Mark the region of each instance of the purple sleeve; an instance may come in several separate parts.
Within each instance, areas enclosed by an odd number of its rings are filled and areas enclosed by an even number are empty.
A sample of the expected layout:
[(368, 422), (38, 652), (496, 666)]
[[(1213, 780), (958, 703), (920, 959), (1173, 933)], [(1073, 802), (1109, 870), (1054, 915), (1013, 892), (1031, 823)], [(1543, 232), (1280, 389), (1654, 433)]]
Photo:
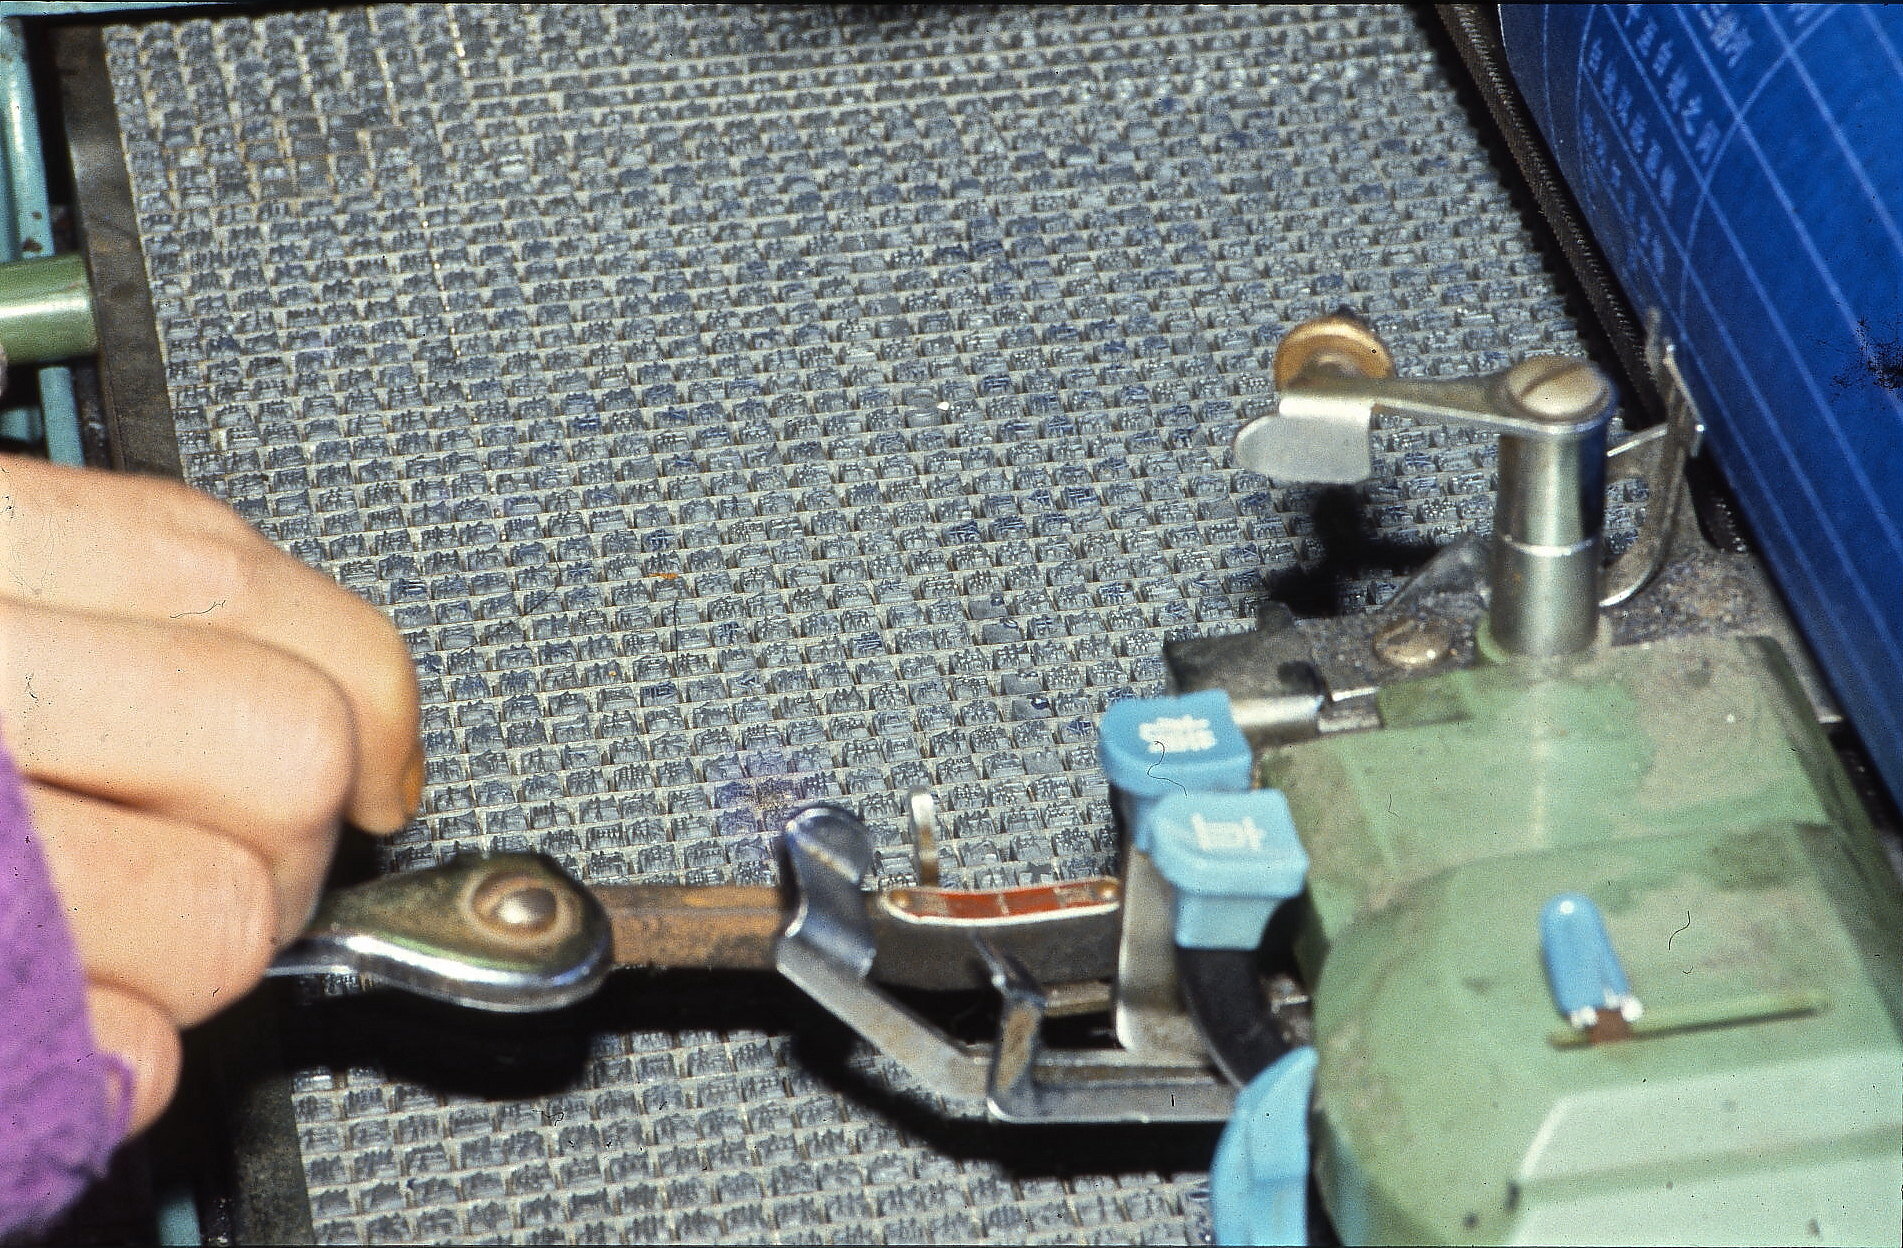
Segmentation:
[(41, 1227), (61, 1213), (105, 1167), (123, 1132), (128, 1104), (127, 1071), (117, 1058), (96, 1051), (89, 1026), (84, 977), (26, 809), (22, 782), (4, 745), (0, 742), (0, 1236)]

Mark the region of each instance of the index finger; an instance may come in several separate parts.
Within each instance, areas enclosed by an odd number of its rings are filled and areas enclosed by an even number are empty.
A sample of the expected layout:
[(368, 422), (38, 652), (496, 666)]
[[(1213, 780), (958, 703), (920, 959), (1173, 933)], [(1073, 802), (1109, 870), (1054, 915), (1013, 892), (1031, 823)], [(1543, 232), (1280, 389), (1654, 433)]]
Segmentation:
[(224, 503), (174, 482), (61, 467), (36, 460), (0, 455), (0, 594), (40, 605), (224, 630), (288, 651), (330, 676), (346, 694), (360, 735), (358, 771), (345, 812), (353, 824), (373, 833), (395, 832), (417, 807), (424, 776), (417, 680), (410, 656), (392, 622), (365, 601), (272, 545)]

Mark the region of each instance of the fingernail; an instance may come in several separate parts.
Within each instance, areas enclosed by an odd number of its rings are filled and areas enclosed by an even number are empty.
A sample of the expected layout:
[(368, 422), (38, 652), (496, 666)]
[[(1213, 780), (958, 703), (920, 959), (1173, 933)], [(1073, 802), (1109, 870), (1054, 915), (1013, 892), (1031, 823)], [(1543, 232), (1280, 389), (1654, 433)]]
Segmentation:
[(406, 819), (420, 813), (425, 777), (425, 753), (419, 744), (404, 774), (403, 789), (406, 801), (405, 812)]

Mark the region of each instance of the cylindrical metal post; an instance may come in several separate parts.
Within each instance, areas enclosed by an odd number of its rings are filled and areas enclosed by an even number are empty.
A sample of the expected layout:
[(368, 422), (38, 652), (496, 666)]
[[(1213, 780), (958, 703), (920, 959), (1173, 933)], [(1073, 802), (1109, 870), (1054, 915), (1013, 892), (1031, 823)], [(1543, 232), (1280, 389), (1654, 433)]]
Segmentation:
[(1488, 629), (1492, 643), (1507, 655), (1554, 658), (1588, 649), (1596, 637), (1603, 538), (1604, 458), (1611, 390), (1599, 370), (1582, 360), (1536, 356), (1511, 369), (1503, 379), (1504, 396), (1516, 416), (1553, 428), (1549, 435), (1502, 433), (1499, 446), (1499, 484), (1494, 526)]
[(84, 261), (77, 252), (0, 264), (0, 348), (7, 364), (20, 365), (57, 361), (90, 354), (98, 348), (90, 287)]

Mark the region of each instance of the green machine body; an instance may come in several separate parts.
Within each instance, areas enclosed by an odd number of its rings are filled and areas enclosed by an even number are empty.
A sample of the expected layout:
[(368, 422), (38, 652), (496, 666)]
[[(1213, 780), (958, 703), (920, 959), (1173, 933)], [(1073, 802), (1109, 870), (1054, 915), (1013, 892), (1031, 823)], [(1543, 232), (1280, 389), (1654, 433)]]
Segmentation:
[[(1586, 652), (1557, 661), (1490, 663), (1384, 687), (1377, 696), (1382, 727), (1266, 749), (1258, 759), (1257, 783), (1284, 791), (1311, 862), (1306, 911), (1296, 948), (1316, 1000), (1315, 1171), (1325, 1205), (1346, 1242), (1895, 1242), (1903, 1223), (1903, 896), (1863, 808), (1776, 645), (1759, 638), (1690, 639)], [(1605, 1039), (1571, 1025), (1556, 1008), (1539, 949), (1541, 905), (1563, 890), (1596, 902), (1643, 1014)]]

